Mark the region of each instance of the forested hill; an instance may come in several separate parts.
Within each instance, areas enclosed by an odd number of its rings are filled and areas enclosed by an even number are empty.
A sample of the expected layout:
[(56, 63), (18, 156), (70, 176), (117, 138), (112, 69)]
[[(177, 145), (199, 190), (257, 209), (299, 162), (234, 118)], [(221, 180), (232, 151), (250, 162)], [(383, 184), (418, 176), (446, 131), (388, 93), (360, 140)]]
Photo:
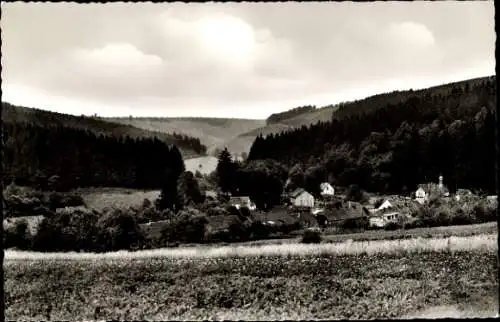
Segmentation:
[(166, 174), (178, 176), (184, 169), (184, 163), (179, 149), (174, 145), (170, 146), (156, 138), (146, 138), (136, 139), (113, 136), (97, 135), (91, 131), (58, 125), (48, 125), (42, 126), (36, 123), (18, 122), (8, 122), (3, 124), (4, 137), (3, 166), (3, 180), (7, 184), (14, 180), (19, 185), (36, 186), (43, 189), (65, 190), (80, 187), (123, 187), (143, 189), (160, 189), (166, 181)]
[(6, 102), (2, 102), (2, 119), (4, 123), (26, 123), (43, 127), (54, 126), (62, 126), (91, 132), (97, 136), (101, 135), (119, 138), (125, 138), (128, 136), (133, 139), (146, 138), (156, 138), (165, 143), (176, 145), (180, 150), (184, 158), (194, 157), (206, 154), (206, 147), (201, 143), (199, 139), (185, 135), (151, 131), (124, 124), (113, 123), (102, 119), (83, 116), (77, 116), (53, 112), (30, 108), (15, 106)]
[(443, 95), (449, 95), (452, 91), (467, 90), (472, 86), (476, 86), (487, 80), (493, 80), (494, 76), (489, 77), (483, 77), (445, 84), (431, 87), (426, 89), (414, 90), (394, 91), (390, 93), (385, 93), (372, 96), (359, 100), (338, 104), (338, 108), (332, 115), (332, 119), (341, 119), (348, 116), (361, 114), (382, 108), (390, 104), (398, 104), (407, 100), (412, 97), (419, 97), (421, 100), (426, 98), (430, 95), (436, 96)]
[(397, 193), (413, 191), (419, 183), (437, 180), (439, 175), (443, 175), (445, 183), (450, 189), (466, 188), (495, 193), (495, 130), (496, 76), (444, 85), (417, 91), (395, 92), (371, 97), (361, 101), (344, 104), (334, 113), (332, 122), (324, 122), (277, 134), (256, 137), (247, 159), (274, 159), (287, 166), (295, 173), (304, 173), (312, 186), (325, 179), (340, 187), (355, 184), (368, 191)]

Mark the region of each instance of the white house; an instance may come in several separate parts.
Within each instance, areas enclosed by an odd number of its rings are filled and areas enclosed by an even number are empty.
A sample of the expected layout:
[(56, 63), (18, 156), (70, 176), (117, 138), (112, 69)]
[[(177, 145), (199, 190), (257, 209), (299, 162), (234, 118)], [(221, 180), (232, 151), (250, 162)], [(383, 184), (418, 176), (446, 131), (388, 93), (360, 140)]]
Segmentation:
[(302, 207), (313, 208), (315, 200), (313, 195), (301, 188), (299, 188), (290, 193), (290, 199), (293, 205), (297, 207)]
[(256, 207), (255, 203), (252, 202), (248, 196), (243, 196), (239, 197), (230, 197), (229, 203), (236, 208), (239, 209), (242, 207), (246, 207), (250, 210), (254, 210), (257, 208)]
[(320, 184), (321, 195), (324, 196), (333, 196), (335, 191), (334, 192), (334, 188), (327, 182), (325, 182)]
[(400, 216), (399, 212), (389, 212), (380, 215), (370, 216), (369, 219), (369, 226), (372, 227), (380, 227), (378, 228), (384, 227), (388, 224), (392, 222), (397, 222)]
[(417, 201), (422, 204), (428, 201), (429, 197), (430, 194), (437, 195), (447, 197), (449, 196), (449, 192), (447, 188), (443, 185), (443, 176), (439, 176), (439, 182), (437, 185), (434, 183), (421, 184), (416, 191), (415, 194), (416, 201)]
[(379, 211), (387, 209), (393, 207), (393, 206), (389, 200), (385, 200), (376, 210)]
[(425, 203), (427, 200), (428, 196), (425, 190), (421, 187), (420, 187), (415, 191), (416, 200), (421, 204)]

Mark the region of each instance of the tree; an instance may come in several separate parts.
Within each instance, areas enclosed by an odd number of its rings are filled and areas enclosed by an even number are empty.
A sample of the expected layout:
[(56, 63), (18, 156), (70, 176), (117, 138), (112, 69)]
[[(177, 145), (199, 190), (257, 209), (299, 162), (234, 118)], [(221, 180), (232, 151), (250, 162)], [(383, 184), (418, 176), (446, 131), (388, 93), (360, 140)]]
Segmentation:
[(241, 194), (249, 195), (259, 209), (266, 209), (275, 205), (280, 204), (284, 184), (287, 177), (287, 170), (280, 164), (273, 160), (258, 160), (247, 163), (238, 173), (238, 181)]
[(218, 159), (218, 163), (216, 169), (217, 181), (218, 185), (224, 193), (233, 191), (234, 187), (235, 166), (231, 158), (231, 155), (226, 147), (219, 155)]
[(177, 182), (177, 188), (179, 200), (179, 204), (181, 207), (189, 205), (198, 204), (203, 202), (203, 197), (200, 191), (198, 183), (192, 172), (188, 171), (184, 171), (180, 176)]
[(141, 230), (134, 216), (125, 211), (115, 210), (101, 216), (96, 224), (98, 236), (98, 244), (103, 251), (111, 251), (123, 249), (130, 249), (139, 246), (142, 240)]
[(177, 188), (177, 178), (179, 177), (174, 174), (172, 169), (167, 169), (165, 173), (165, 177), (163, 186), (159, 197), (157, 200), (156, 205), (159, 210), (163, 210), (167, 209), (175, 211), (179, 211), (180, 205)]
[(290, 180), (290, 184), (289, 189), (292, 190), (299, 187), (303, 187), (305, 182), (305, 177), (303, 169), (301, 165), (302, 164), (296, 163), (290, 170), (288, 174), (288, 176)]

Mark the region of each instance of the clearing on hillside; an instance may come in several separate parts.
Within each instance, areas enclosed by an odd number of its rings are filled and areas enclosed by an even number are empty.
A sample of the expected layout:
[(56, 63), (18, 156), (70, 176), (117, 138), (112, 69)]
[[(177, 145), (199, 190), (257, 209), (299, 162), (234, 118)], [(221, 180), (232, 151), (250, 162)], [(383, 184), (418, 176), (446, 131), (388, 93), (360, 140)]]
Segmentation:
[(74, 190), (82, 196), (87, 207), (91, 209), (102, 210), (106, 208), (128, 209), (130, 207), (137, 207), (143, 204), (144, 199), (149, 199), (152, 203), (160, 196), (160, 190), (151, 190), (147, 191), (141, 190), (117, 188), (95, 188), (93, 189), (80, 189)]
[(190, 171), (194, 174), (197, 170), (198, 171), (202, 174), (209, 174), (215, 170), (217, 166), (218, 160), (216, 157), (212, 156), (203, 156), (205, 157), (200, 157), (189, 159), (184, 160), (186, 171)]

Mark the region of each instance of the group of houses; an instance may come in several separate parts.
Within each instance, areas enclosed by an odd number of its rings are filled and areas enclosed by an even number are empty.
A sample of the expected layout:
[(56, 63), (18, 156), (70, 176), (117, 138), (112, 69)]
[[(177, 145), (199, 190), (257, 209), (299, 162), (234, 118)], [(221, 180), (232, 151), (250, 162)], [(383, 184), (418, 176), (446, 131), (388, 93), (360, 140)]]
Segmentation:
[[(345, 200), (345, 196), (335, 195), (335, 188), (328, 182), (321, 183), (319, 193), (316, 198), (312, 193), (301, 187), (284, 194), (283, 203), (276, 212), (284, 211), (295, 215), (301, 219), (306, 226), (312, 226), (316, 224), (323, 227), (334, 226), (338, 223), (347, 220), (364, 220), (368, 222), (369, 226), (381, 228), (401, 220), (408, 221), (414, 220), (410, 214), (422, 204), (428, 203), (432, 196), (451, 198), (450, 193), (443, 183), (443, 176), (439, 176), (438, 183), (420, 184), (414, 194), (414, 198), (395, 195), (383, 198), (371, 197), (366, 204)], [(249, 196), (230, 197), (229, 203), (238, 209), (245, 207), (252, 211), (258, 210), (256, 206)], [(465, 189), (458, 189), (453, 197), (458, 201), (472, 195), (472, 191)], [(266, 220), (269, 224), (273, 224), (274, 220)]]

